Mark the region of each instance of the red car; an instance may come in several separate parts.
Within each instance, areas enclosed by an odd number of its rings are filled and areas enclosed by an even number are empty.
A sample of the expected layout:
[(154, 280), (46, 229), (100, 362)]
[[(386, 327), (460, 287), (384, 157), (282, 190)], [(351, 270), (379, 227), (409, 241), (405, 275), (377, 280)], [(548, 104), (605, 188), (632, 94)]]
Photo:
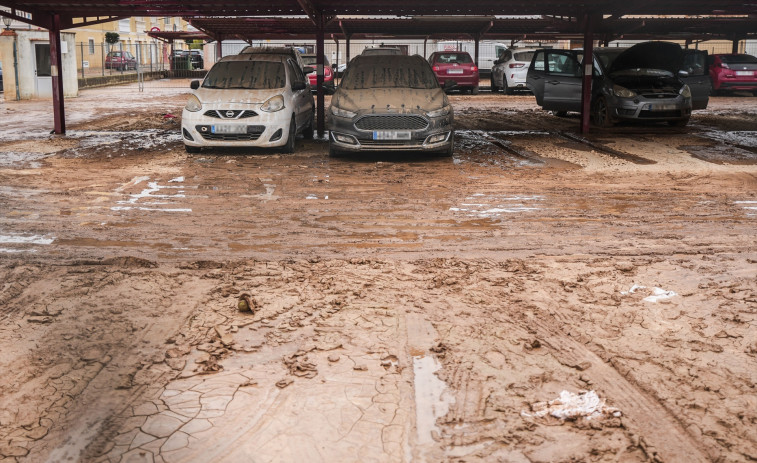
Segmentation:
[(710, 56), (709, 70), (714, 92), (715, 91), (746, 90), (747, 91), (757, 92), (757, 57), (746, 54), (715, 54)]
[[(479, 90), (479, 72), (478, 68), (471, 57), (467, 52), (456, 52), (433, 52), (429, 58), (429, 61), (440, 85), (445, 88), (458, 89), (462, 91), (467, 90), (474, 94), (478, 94)], [(447, 82), (455, 83), (452, 87)]]
[(110, 51), (105, 58), (105, 69), (116, 69), (120, 70), (137, 69), (137, 65), (135, 57), (128, 51)]
[[(325, 93), (329, 94), (333, 94), (335, 90), (334, 72), (329, 63), (328, 59), (324, 55), (324, 75), (323, 84)], [(310, 66), (317, 69), (317, 54), (302, 54), (303, 62), (305, 66)], [(317, 88), (317, 74), (315, 71), (307, 75), (311, 87), (315, 92)]]

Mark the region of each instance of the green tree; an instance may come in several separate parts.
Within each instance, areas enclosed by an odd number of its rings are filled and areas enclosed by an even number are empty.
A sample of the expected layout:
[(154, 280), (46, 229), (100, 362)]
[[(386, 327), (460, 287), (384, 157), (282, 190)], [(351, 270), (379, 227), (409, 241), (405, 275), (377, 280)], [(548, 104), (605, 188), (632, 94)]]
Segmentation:
[(114, 32), (106, 32), (105, 35), (105, 39), (106, 43), (110, 44), (114, 44), (118, 43), (120, 39), (120, 35), (118, 33)]

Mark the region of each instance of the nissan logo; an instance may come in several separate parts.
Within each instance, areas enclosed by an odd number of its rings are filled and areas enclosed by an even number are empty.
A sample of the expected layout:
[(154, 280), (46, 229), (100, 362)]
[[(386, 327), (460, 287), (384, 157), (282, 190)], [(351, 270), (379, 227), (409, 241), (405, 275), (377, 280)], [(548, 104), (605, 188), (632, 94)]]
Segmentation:
[(234, 117), (234, 111), (229, 110), (229, 111), (226, 112), (226, 116), (227, 118), (231, 118)]

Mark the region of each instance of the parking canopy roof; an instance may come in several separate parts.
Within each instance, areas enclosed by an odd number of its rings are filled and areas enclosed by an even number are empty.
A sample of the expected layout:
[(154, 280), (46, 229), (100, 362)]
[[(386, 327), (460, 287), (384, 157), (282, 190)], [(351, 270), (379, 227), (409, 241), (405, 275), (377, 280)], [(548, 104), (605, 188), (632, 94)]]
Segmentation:
[(42, 27), (52, 26), (52, 17), (57, 17), (61, 28), (134, 16), (180, 16), (185, 18), (263, 16), (289, 16), (304, 15), (314, 18), (318, 16), (332, 18), (338, 15), (399, 16), (439, 15), (447, 16), (542, 15), (576, 17), (585, 14), (597, 14), (617, 17), (631, 15), (757, 15), (757, 0), (666, 0), (662, 1), (634, 0), (480, 0), (473, 1), (447, 0), (279, 0), (272, 1), (226, 0), (215, 1), (177, 0), (0, 0), (0, 5), (11, 9), (9, 16)]

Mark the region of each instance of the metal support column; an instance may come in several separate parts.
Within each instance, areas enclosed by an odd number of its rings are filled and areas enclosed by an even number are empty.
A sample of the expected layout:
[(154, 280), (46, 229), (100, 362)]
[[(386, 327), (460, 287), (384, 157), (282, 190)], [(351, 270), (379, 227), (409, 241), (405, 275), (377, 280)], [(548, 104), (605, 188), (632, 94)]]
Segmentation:
[(734, 38), (732, 41), (732, 48), (731, 52), (732, 54), (736, 54), (739, 53), (739, 40), (738, 38)]
[(427, 45), (428, 37), (426, 37), (424, 38), (423, 47), (423, 57), (427, 59), (428, 59), (427, 49)]
[(480, 36), (476, 34), (474, 42), (474, 62), (476, 66), (480, 68), (479, 61), (479, 54)]
[(216, 62), (218, 62), (222, 57), (222, 41), (219, 36), (216, 42)]
[(582, 68), (583, 68), (582, 93), (581, 116), (581, 122), (580, 133), (589, 133), (591, 107), (593, 69), (593, 36), (594, 30), (601, 18), (601, 16), (594, 14), (584, 14), (584, 37), (583, 44), (584, 56)]
[(335, 84), (338, 84), (338, 78), (337, 74), (336, 69), (340, 60), (340, 46), (338, 38), (332, 34), (331, 37), (335, 43), (336, 49), (336, 55), (335, 60), (332, 60), (332, 73), (334, 80)]
[(324, 75), (324, 52), (325, 54), (324, 43), (325, 19), (322, 13), (318, 12), (315, 17), (317, 33), (316, 34), (316, 46), (317, 100), (317, 129), (319, 138), (323, 137), (325, 130), (325, 102), (323, 85)]
[(51, 66), (52, 88), (54, 123), (54, 133), (59, 134), (65, 134), (65, 115), (63, 91), (63, 78), (61, 66), (61, 37), (60, 16), (56, 14), (51, 16), (51, 27), (49, 31)]

